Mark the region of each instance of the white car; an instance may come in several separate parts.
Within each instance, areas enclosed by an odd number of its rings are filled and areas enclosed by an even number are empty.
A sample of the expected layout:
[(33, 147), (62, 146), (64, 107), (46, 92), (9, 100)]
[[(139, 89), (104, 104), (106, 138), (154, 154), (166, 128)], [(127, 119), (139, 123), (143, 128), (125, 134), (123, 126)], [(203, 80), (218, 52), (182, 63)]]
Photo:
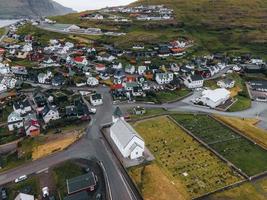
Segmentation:
[(47, 187), (43, 187), (45, 188), (42, 188), (43, 197), (48, 197), (49, 195), (49, 188)]
[(18, 183), (27, 179), (27, 175), (23, 175), (15, 179), (15, 183)]

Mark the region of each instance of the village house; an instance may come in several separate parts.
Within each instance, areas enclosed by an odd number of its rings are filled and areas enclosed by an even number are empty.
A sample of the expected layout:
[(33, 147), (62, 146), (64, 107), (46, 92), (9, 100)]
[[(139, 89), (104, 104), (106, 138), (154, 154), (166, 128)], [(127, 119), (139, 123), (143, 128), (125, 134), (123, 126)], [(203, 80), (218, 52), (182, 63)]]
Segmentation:
[(15, 78), (8, 76), (1, 77), (0, 75), (0, 83), (4, 85), (9, 89), (11, 89), (15, 88), (17, 80)]
[(134, 74), (135, 72), (135, 66), (133, 65), (127, 65), (125, 68), (125, 72), (129, 74)]
[(94, 87), (98, 85), (99, 85), (99, 83), (98, 79), (97, 79), (94, 77), (88, 77), (87, 81), (87, 85)]
[(218, 88), (220, 89), (210, 90), (204, 90), (202, 93), (202, 97), (201, 95), (200, 101), (205, 105), (211, 108), (215, 108), (220, 105), (225, 103), (229, 98), (230, 100), (230, 91), (229, 91), (224, 88)]
[(52, 77), (53, 76), (52, 73), (53, 72), (47, 71), (47, 73), (39, 73), (37, 79), (38, 77), (38, 81), (41, 85), (42, 84), (48, 83), (48, 82)]
[(191, 89), (203, 87), (204, 82), (203, 78), (199, 75), (192, 75), (188, 76), (188, 77), (184, 79), (184, 84), (187, 88)]
[(13, 104), (13, 110), (18, 113), (18, 114), (23, 115), (27, 113), (31, 112), (32, 109), (30, 103), (28, 99), (27, 98), (23, 100), (15, 101)]
[(120, 152), (124, 158), (137, 159), (143, 156), (145, 146), (145, 142), (131, 126), (132, 125), (128, 124), (120, 114), (114, 113), (113, 116), (113, 124), (110, 129), (110, 134), (111, 138)]
[(56, 107), (54, 106), (47, 105), (47, 107), (46, 105), (42, 112), (42, 116), (44, 121), (46, 124), (50, 122), (51, 120), (55, 120), (60, 119), (59, 113)]
[(138, 66), (138, 70), (137, 70), (139, 75), (144, 75), (145, 71), (146, 73), (147, 67), (145, 66)]
[(30, 113), (29, 114), (25, 116), (24, 121), (24, 127), (26, 135), (29, 136), (34, 137), (39, 135), (40, 133), (40, 125), (36, 117), (36, 114)]
[(157, 83), (161, 85), (164, 84), (168, 84), (172, 81), (174, 77), (173, 73), (167, 72), (169, 73), (157, 73), (155, 79)]
[(75, 25), (71, 25), (67, 27), (63, 30), (66, 32), (75, 32), (80, 31), (81, 28), (79, 26)]
[(90, 96), (90, 103), (94, 106), (98, 106), (103, 104), (103, 102), (102, 95), (97, 93)]
[(87, 57), (81, 56), (77, 57), (75, 57), (74, 60), (75, 64), (80, 65), (88, 65), (88, 60), (85, 58)]
[(232, 79), (221, 79), (223, 80), (219, 80), (217, 83), (217, 84), (219, 87), (229, 89), (234, 87), (235, 83), (236, 82)]
[(6, 92), (7, 90), (7, 86), (3, 84), (0, 83), (0, 93)]
[(34, 196), (32, 195), (27, 194), (23, 193), (19, 193), (14, 200), (34, 200)]
[(13, 113), (10, 113), (7, 120), (8, 126), (9, 131), (14, 131), (12, 130), (18, 129), (23, 127), (23, 119), (20, 115), (20, 114), (15, 111), (11, 112)]

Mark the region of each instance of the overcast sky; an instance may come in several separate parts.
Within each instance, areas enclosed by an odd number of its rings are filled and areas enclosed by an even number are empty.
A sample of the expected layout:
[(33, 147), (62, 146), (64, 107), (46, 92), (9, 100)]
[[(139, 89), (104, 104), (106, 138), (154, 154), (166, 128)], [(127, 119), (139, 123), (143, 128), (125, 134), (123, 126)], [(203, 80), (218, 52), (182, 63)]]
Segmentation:
[(89, 10), (104, 8), (104, 7), (111, 6), (126, 5), (130, 3), (136, 1), (134, 0), (53, 0), (67, 7), (73, 8), (73, 9), (78, 11)]

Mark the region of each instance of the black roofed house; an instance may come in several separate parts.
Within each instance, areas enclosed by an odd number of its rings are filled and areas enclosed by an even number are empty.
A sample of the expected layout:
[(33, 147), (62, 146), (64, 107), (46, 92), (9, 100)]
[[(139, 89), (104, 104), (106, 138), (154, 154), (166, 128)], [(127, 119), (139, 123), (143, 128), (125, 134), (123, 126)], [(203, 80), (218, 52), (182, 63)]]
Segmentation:
[(30, 103), (28, 99), (24, 99), (24, 100), (15, 101), (13, 104), (13, 107), (14, 111), (15, 111), (20, 114), (22, 115), (23, 114), (27, 114), (25, 113), (31, 112), (32, 109)]
[(243, 68), (246, 73), (263, 73), (264, 71), (264, 66), (260, 65), (252, 64), (246, 64), (241, 66), (243, 67)]
[(65, 80), (63, 76), (61, 75), (55, 75), (52, 79), (52, 85), (55, 86), (60, 86), (65, 84)]
[(190, 88), (190, 89), (203, 87), (204, 82), (203, 78), (199, 75), (192, 75), (188, 76), (188, 77), (184, 79), (184, 85), (189, 88)]
[(164, 45), (159, 45), (158, 53), (160, 57), (168, 57), (169, 56), (171, 52), (168, 46), (169, 45), (166, 45), (162, 44)]
[(60, 118), (59, 113), (56, 107), (54, 106), (46, 105), (43, 110), (42, 112), (42, 116), (44, 121), (46, 124), (50, 122), (52, 120), (56, 120)]
[(97, 183), (97, 179), (96, 175), (92, 172), (89, 172), (89, 173), (79, 176), (76, 177), (71, 179), (67, 179), (67, 191), (69, 195), (75, 194), (82, 191), (86, 191), (90, 192), (95, 190)]
[(78, 114), (77, 107), (73, 105), (69, 106), (66, 106), (65, 109), (65, 115), (68, 117), (73, 117), (76, 116), (74, 117), (78, 116)]
[(45, 95), (41, 92), (35, 92), (33, 96), (35, 104), (36, 104), (39, 109), (37, 110), (39, 111), (43, 110), (44, 106), (47, 104), (47, 100)]
[(90, 101), (93, 106), (103, 105), (101, 104), (103, 104), (102, 95), (97, 93), (90, 96)]

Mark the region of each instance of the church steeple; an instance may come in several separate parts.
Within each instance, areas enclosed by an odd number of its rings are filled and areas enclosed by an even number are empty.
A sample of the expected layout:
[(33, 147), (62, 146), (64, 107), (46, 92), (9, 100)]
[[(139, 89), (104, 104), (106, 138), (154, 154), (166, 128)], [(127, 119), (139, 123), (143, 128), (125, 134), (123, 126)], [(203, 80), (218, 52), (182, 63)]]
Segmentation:
[(114, 109), (112, 117), (113, 123), (117, 121), (119, 119), (123, 119), (123, 115), (121, 110), (118, 106)]

